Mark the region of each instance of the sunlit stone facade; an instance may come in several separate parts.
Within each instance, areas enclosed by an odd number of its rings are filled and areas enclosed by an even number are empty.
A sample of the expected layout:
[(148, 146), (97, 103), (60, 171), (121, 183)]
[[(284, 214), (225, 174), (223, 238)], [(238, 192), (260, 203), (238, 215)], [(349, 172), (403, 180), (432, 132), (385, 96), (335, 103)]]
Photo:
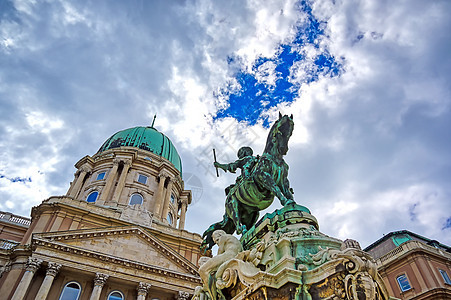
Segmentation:
[(16, 220), (3, 218), (0, 222), (3, 229), (0, 235), (3, 241), (0, 257), (1, 268), (0, 289), (1, 299), (124, 299), (188, 299), (189, 295), (200, 282), (197, 271), (201, 236), (184, 230), (186, 212), (191, 200), (191, 191), (185, 190), (178, 155), (169, 139), (152, 127), (138, 127), (118, 133), (108, 140), (95, 155), (82, 157), (75, 165), (76, 170), (74, 179), (65, 196), (51, 197), (32, 209), (31, 224), (24, 217), (21, 225)]

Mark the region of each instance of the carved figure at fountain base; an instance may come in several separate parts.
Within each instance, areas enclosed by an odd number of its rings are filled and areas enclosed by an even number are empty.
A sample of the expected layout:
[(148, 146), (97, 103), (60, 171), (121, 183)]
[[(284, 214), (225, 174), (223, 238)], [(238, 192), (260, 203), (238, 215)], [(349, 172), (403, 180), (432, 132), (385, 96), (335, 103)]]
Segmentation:
[[(241, 237), (240, 241), (244, 250), (238, 253), (232, 258), (221, 264), (214, 272), (210, 273), (210, 282), (204, 282), (204, 286), (197, 289), (202, 292), (192, 299), (231, 299), (235, 300), (248, 299), (278, 299), (315, 300), (319, 299), (336, 300), (340, 299), (355, 300), (386, 300), (390, 299), (380, 276), (377, 272), (375, 263), (371, 256), (361, 250), (357, 242), (350, 240), (342, 241), (321, 233), (316, 219), (307, 208), (296, 204), (290, 204), (270, 214), (266, 215)], [(209, 284), (215, 286), (217, 293), (206, 293)]]

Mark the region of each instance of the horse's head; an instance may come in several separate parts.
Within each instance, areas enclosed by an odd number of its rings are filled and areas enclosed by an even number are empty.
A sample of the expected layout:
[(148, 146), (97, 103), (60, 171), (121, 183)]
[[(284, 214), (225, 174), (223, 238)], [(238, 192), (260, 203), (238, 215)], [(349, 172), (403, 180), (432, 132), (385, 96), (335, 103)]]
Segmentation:
[(273, 125), (270, 130), (264, 152), (274, 155), (285, 155), (288, 150), (288, 141), (292, 133), (294, 125), (293, 119), (293, 115), (290, 116), (286, 115), (282, 116), (279, 111), (279, 118)]

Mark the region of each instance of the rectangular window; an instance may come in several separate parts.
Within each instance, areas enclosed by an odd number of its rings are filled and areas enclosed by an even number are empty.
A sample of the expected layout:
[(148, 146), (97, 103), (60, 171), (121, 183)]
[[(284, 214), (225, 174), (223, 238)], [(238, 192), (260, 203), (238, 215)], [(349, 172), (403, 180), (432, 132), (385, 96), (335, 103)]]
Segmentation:
[(106, 172), (102, 172), (98, 174), (96, 180), (103, 180), (105, 176)]
[(446, 284), (450, 284), (451, 286), (451, 281), (446, 271), (439, 269), (439, 271), (444, 280), (444, 281)]
[(411, 286), (406, 275), (404, 274), (402, 275), (401, 275), (396, 278), (400, 287), (401, 291), (403, 292), (411, 289)]
[(139, 174), (138, 178), (138, 182), (145, 184), (147, 183), (147, 176), (140, 174)]

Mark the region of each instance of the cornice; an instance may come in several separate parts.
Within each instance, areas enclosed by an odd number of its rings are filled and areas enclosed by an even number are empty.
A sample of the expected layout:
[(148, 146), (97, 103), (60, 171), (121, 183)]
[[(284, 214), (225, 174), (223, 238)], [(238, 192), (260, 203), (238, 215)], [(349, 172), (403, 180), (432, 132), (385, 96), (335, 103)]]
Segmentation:
[(83, 165), (87, 163), (87, 164), (91, 166), (95, 163), (94, 162), (93, 158), (88, 155), (85, 156), (78, 161), (75, 165), (76, 168), (78, 169)]
[(431, 256), (435, 257), (441, 260), (451, 261), (451, 254), (444, 251), (425, 244), (418, 241), (412, 240), (404, 243), (399, 246), (378, 259), (376, 261), (379, 270), (383, 270), (387, 269), (394, 264), (402, 260), (408, 256), (413, 256), (420, 253), (424, 253)]
[[(114, 223), (118, 226), (137, 226), (132, 222), (121, 219), (122, 210), (101, 206), (81, 200), (73, 199), (72, 197), (62, 196), (54, 196), (45, 200), (38, 206), (32, 208), (32, 217), (33, 219), (44, 212), (49, 211), (53, 212), (62, 210), (85, 217), (89, 215), (93, 218), (98, 219), (100, 224), (103, 220), (109, 224)], [(156, 224), (157, 220), (153, 220), (151, 227), (141, 226), (150, 231), (150, 233), (155, 235), (164, 234), (170, 237), (183, 240), (186, 244), (199, 245), (202, 241), (202, 240), (199, 234), (177, 229), (166, 225)]]

